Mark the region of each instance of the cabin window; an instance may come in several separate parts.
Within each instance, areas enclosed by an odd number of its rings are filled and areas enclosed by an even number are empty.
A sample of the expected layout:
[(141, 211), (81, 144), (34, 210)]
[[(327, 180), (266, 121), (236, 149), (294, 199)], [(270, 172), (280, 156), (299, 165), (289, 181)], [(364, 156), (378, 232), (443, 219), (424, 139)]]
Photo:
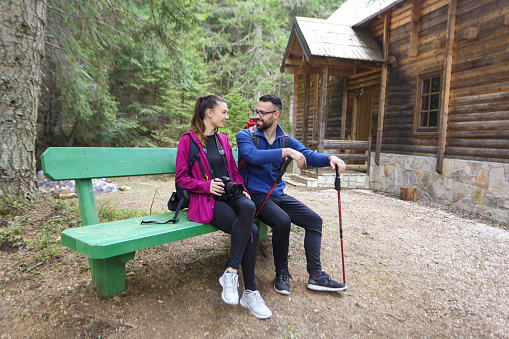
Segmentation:
[(419, 77), (419, 83), (416, 112), (416, 132), (436, 132), (438, 125), (440, 101), (441, 83), (441, 77), (438, 73), (433, 75), (428, 75)]

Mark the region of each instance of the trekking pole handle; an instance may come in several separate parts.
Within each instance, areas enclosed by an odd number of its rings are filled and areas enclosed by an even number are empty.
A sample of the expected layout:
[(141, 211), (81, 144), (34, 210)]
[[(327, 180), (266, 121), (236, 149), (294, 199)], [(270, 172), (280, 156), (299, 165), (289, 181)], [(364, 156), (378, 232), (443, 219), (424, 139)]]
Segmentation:
[(291, 157), (287, 157), (278, 175), (277, 180), (278, 184), (281, 181), (282, 177), (283, 176), (287, 169), (287, 168), (292, 160), (292, 158)]
[(335, 167), (336, 172), (335, 183), (335, 189), (338, 191), (342, 190), (341, 189), (341, 184), (340, 182), (339, 169), (337, 164)]

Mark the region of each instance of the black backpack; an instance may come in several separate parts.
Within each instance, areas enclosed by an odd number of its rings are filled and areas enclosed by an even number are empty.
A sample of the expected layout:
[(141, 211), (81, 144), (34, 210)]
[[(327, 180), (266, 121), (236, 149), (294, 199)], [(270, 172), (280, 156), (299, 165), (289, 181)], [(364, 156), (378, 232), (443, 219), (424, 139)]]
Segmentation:
[[(141, 224), (146, 224), (152, 223), (160, 224), (175, 223), (179, 222), (178, 215), (181, 210), (189, 207), (190, 198), (190, 194), (188, 190), (181, 187), (175, 182), (175, 187), (176, 191), (172, 193), (167, 205), (170, 211), (175, 211), (173, 218), (163, 223), (161, 223), (154, 221), (142, 221)], [(188, 166), (188, 174), (192, 177), (192, 165), (198, 160), (204, 181), (208, 179), (203, 168), (199, 153), (199, 147), (193, 139), (189, 133), (183, 135), (188, 135), (191, 140), (190, 144), (190, 148)]]
[[(259, 145), (259, 138), (262, 138), (261, 137), (257, 135), (257, 126), (251, 124), (253, 123), (249, 122), (246, 124), (245, 128), (248, 129), (251, 135), (253, 143), (254, 144), (257, 149)], [(243, 174), (243, 177), (245, 182), (246, 188), (247, 186), (248, 179), (247, 175), (247, 171), (248, 163), (244, 160), (246, 159), (242, 159), (239, 163), (238, 166), (239, 172)], [(286, 148), (290, 146), (290, 135), (285, 132), (284, 131), (283, 142), (283, 148)]]
[[(189, 208), (190, 194), (188, 190), (181, 187), (176, 183), (175, 184), (176, 191), (172, 193), (172, 194), (168, 202), (168, 209), (171, 211), (176, 211), (172, 222), (174, 223), (178, 222), (178, 214), (181, 209)], [(203, 168), (199, 153), (199, 147), (190, 135), (186, 133), (191, 139), (190, 146), (189, 158), (188, 163), (188, 174), (192, 177), (192, 167), (196, 160), (198, 160), (204, 181), (208, 179)]]

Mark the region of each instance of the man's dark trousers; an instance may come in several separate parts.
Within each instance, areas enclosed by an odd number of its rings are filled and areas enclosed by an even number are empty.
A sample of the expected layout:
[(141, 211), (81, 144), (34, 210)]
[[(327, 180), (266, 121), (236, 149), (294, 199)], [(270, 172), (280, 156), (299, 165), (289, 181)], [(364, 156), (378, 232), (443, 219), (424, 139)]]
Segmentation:
[[(272, 241), (275, 267), (277, 271), (288, 268), (288, 252), (290, 228), (292, 223), (305, 229), (305, 234), (304, 245), (307, 262), (307, 270), (309, 274), (321, 272), (320, 254), (322, 230), (322, 220), (320, 216), (298, 200), (286, 194), (279, 196), (273, 196), (269, 197), (257, 218), (272, 228)], [(257, 210), (264, 200), (267, 195), (263, 193), (251, 193), (251, 198), (255, 203)]]

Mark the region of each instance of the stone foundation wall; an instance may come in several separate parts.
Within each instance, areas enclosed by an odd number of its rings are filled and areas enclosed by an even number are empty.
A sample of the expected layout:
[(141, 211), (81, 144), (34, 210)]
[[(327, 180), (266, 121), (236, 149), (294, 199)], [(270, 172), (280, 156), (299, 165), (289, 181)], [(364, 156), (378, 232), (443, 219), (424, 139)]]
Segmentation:
[[(341, 182), (341, 188), (364, 189), (369, 189), (369, 177), (365, 173), (361, 172), (344, 172), (340, 174)], [(330, 174), (328, 173), (318, 177), (318, 187), (334, 187), (335, 183), (335, 174)]]
[(428, 199), (491, 218), (500, 222), (509, 223), (509, 164), (449, 159), (444, 160), (442, 175), (436, 171), (436, 159), (429, 157), (400, 155), (381, 153), (380, 158), (380, 164), (376, 165), (374, 158), (374, 153), (372, 153), (370, 171), (370, 189), (388, 192), (399, 195), (400, 191), (400, 186), (411, 185), (417, 186), (418, 199)]

